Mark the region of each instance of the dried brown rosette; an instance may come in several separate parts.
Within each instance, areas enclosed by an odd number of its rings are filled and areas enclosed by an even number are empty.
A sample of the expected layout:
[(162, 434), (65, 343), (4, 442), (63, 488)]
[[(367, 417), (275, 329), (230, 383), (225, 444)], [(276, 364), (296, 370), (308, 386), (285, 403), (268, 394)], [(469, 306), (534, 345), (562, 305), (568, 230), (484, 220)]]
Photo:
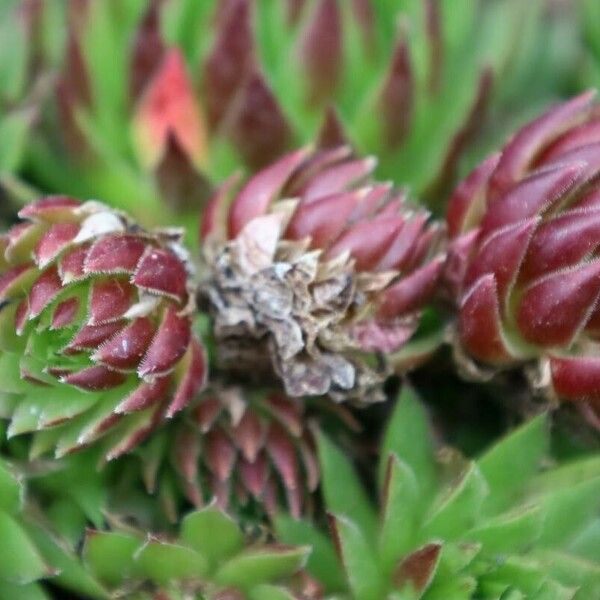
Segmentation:
[[(209, 276), (202, 290), (214, 319), (214, 332), (221, 367), (250, 375), (274, 372), (283, 382), (287, 394), (293, 397), (328, 394), (337, 400), (351, 399), (365, 404), (381, 398), (380, 385), (393, 366), (400, 366), (399, 354), (418, 327), (420, 312), (436, 285), (443, 259), (436, 251), (441, 228), (430, 222), (428, 212), (408, 203), (405, 193), (393, 190), (391, 185), (368, 180), (376, 161), (372, 158), (354, 158), (347, 147), (312, 153), (304, 149), (287, 155), (251, 178), (240, 190), (233, 194), (234, 183), (230, 181), (215, 194), (205, 214), (202, 233)], [(403, 355), (403, 367), (415, 358)]]

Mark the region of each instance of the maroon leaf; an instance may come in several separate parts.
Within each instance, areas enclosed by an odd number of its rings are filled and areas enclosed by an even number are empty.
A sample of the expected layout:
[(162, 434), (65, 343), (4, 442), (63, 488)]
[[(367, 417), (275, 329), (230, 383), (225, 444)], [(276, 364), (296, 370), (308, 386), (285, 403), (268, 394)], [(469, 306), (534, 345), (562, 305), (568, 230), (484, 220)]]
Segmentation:
[(60, 292), (62, 288), (62, 283), (56, 267), (51, 267), (43, 272), (33, 284), (28, 296), (29, 306), (29, 319), (39, 316), (44, 309), (53, 301)]
[(308, 152), (303, 149), (286, 155), (270, 166), (262, 170), (250, 179), (236, 197), (229, 211), (228, 226), (229, 238), (235, 238), (249, 221), (266, 213), (280, 191), (293, 172), (307, 156)]
[(365, 194), (365, 190), (357, 190), (352, 192), (340, 193), (322, 197), (318, 202), (307, 203), (301, 202), (292, 217), (285, 233), (285, 238), (293, 240), (300, 240), (311, 237), (311, 247), (316, 248), (325, 248), (339, 236), (346, 226), (350, 216), (362, 198)]
[(211, 193), (210, 182), (195, 166), (174, 135), (170, 132), (167, 138), (165, 151), (155, 170), (155, 176), (162, 198), (170, 208), (176, 212), (191, 211), (200, 212), (206, 203)]
[(132, 281), (137, 286), (152, 293), (167, 296), (183, 303), (187, 296), (187, 275), (184, 264), (173, 252), (162, 249), (148, 247), (140, 260)]
[(167, 376), (162, 378), (156, 378), (151, 382), (141, 384), (118, 405), (114, 410), (117, 413), (125, 414), (139, 411), (148, 408), (154, 404), (161, 403), (166, 398), (170, 382)]
[(261, 453), (252, 461), (243, 460), (239, 462), (240, 476), (245, 486), (255, 498), (259, 498), (263, 495), (269, 474), (269, 468), (268, 461), (264, 453)]
[(579, 357), (560, 357), (554, 356), (550, 358), (550, 363), (553, 385), (557, 393), (562, 397), (571, 400), (591, 400), (597, 403), (600, 399), (600, 358), (591, 356)]
[(65, 354), (72, 354), (86, 350), (95, 349), (101, 344), (114, 335), (123, 327), (124, 323), (120, 321), (118, 322), (111, 322), (100, 325), (84, 325), (77, 333), (72, 340), (64, 350)]
[(520, 278), (521, 282), (530, 281), (544, 274), (559, 270), (566, 267), (577, 264), (596, 251), (600, 242), (600, 211), (584, 210), (563, 213), (541, 224), (531, 241), (524, 264), (521, 269)]
[(295, 489), (299, 486), (299, 475), (297, 454), (295, 447), (286, 431), (281, 426), (276, 423), (272, 423), (267, 434), (266, 448), (269, 456), (280, 474), (286, 488)]
[(205, 440), (205, 459), (207, 465), (218, 481), (224, 482), (229, 480), (236, 460), (236, 450), (227, 437), (221, 430), (217, 429), (207, 433)]
[(434, 576), (442, 547), (441, 543), (429, 543), (404, 558), (396, 568), (393, 576), (395, 585), (400, 589), (409, 583), (418, 593), (422, 593), (430, 584)]
[(413, 117), (415, 85), (409, 46), (404, 33), (395, 47), (390, 66), (382, 87), (379, 100), (384, 126), (384, 132), (388, 145), (392, 148), (398, 147), (404, 140), (409, 133)]
[(509, 363), (512, 357), (503, 339), (499, 305), (495, 279), (491, 273), (482, 277), (465, 296), (461, 305), (459, 317), (459, 329), (461, 340), (470, 353), (478, 359), (492, 363)]
[(408, 221), (403, 224), (400, 231), (393, 242), (374, 268), (374, 270), (382, 272), (392, 270), (402, 271), (406, 267), (413, 256), (416, 249), (419, 238), (423, 235), (428, 217), (427, 213), (417, 213)]
[(88, 391), (98, 391), (107, 390), (118, 386), (124, 383), (127, 377), (123, 374), (102, 366), (93, 366), (68, 375), (63, 378), (64, 382)]
[(581, 175), (586, 165), (579, 163), (565, 165), (535, 173), (525, 178), (513, 187), (502, 197), (488, 204), (487, 210), (482, 225), (484, 235), (498, 228), (527, 219), (545, 211), (565, 195)]
[(78, 233), (79, 229), (79, 225), (74, 223), (56, 223), (51, 226), (43, 235), (38, 242), (34, 251), (34, 257), (39, 268), (43, 268), (57, 257), (68, 246)]
[(85, 277), (84, 266), (84, 262), (89, 250), (89, 246), (80, 246), (65, 254), (60, 261), (58, 269), (63, 285)]
[(207, 110), (208, 121), (212, 129), (217, 127), (230, 109), (233, 99), (238, 92), (242, 83), (255, 68), (254, 40), (251, 25), (249, 0), (232, 0), (225, 15), (219, 25), (215, 41), (204, 66), (204, 97)]
[(135, 369), (138, 365), (152, 339), (154, 332), (154, 328), (149, 318), (140, 318), (135, 320), (101, 345), (99, 349), (93, 354), (92, 359), (114, 369)]
[(328, 148), (334, 148), (338, 146), (342, 146), (348, 144), (348, 138), (341, 121), (333, 105), (328, 105), (325, 111), (323, 118), (317, 137), (317, 147), (325, 149)]
[(208, 432), (216, 421), (223, 409), (222, 404), (218, 398), (214, 397), (203, 397), (193, 412), (195, 422), (198, 424), (202, 433)]
[(11, 297), (16, 291), (19, 295), (23, 292), (18, 285), (18, 283), (26, 273), (32, 271), (32, 265), (24, 264), (9, 269), (0, 275), (0, 301)]
[(332, 96), (338, 86), (343, 66), (343, 58), (342, 19), (337, 0), (317, 0), (316, 6), (303, 33), (300, 51), (300, 59), (304, 66), (309, 84), (309, 102), (313, 104), (319, 103)]
[(490, 182), (491, 196), (494, 200), (518, 182), (532, 165), (548, 143), (585, 118), (589, 112), (595, 92), (589, 91), (567, 102), (558, 105), (524, 127), (516, 134), (505, 148), (497, 168)]
[(323, 196), (341, 192), (352, 188), (357, 185), (369, 175), (374, 169), (376, 165), (376, 160), (370, 156), (364, 159), (350, 160), (341, 163), (330, 168), (323, 168), (317, 175), (310, 179), (302, 193), (302, 198), (304, 202), (311, 202)]
[(162, 0), (151, 0), (138, 29), (134, 40), (129, 73), (129, 80), (130, 99), (133, 101), (137, 100), (160, 63), (165, 51), (165, 45), (161, 36), (159, 19)]
[(451, 237), (456, 237), (461, 233), (465, 233), (479, 221), (481, 214), (485, 208), (485, 196), (489, 180), (500, 159), (500, 154), (494, 154), (481, 163), (459, 184), (449, 200), (446, 220), (448, 227), (448, 232)]
[(150, 380), (157, 376), (165, 374), (172, 370), (185, 353), (190, 342), (191, 330), (189, 318), (177, 314), (173, 308), (169, 307), (165, 312), (163, 320), (142, 361), (138, 370), (140, 377)]
[(420, 310), (423, 306), (432, 296), (438, 282), (444, 262), (444, 257), (438, 257), (424, 266), (403, 278), (383, 292), (382, 299), (376, 314), (379, 318), (390, 319)]
[(356, 262), (356, 268), (360, 271), (372, 270), (391, 245), (401, 229), (403, 224), (403, 217), (379, 217), (370, 221), (361, 221), (348, 228), (328, 250), (325, 257), (331, 259), (345, 252), (349, 252)]
[(477, 251), (465, 276), (464, 285), (466, 289), (482, 276), (488, 273), (493, 273), (496, 281), (500, 306), (502, 313), (504, 311), (505, 303), (513, 285), (517, 279), (520, 267), (528, 248), (529, 243), (540, 220), (538, 216), (495, 231), (479, 243)]
[(52, 321), (50, 329), (59, 329), (73, 324), (74, 320), (78, 313), (80, 304), (78, 298), (70, 298), (58, 304), (55, 309), (52, 317)]
[(76, 199), (65, 196), (48, 196), (36, 202), (31, 203), (27, 205), (18, 212), (18, 216), (22, 219), (28, 219), (36, 221), (57, 222), (63, 222), (69, 219), (74, 209), (80, 206), (80, 202)]
[(127, 282), (114, 279), (96, 281), (92, 284), (91, 295), (89, 305), (90, 314), (88, 322), (89, 325), (97, 325), (109, 321), (116, 320), (123, 316), (133, 302), (135, 295), (135, 289)]
[(228, 132), (245, 162), (253, 169), (258, 169), (266, 166), (286, 151), (291, 144), (292, 134), (290, 126), (276, 97), (273, 93), (263, 75), (255, 70), (245, 81), (239, 92), (239, 97), (236, 101), (235, 108), (228, 125)]
[(517, 318), (520, 330), (526, 340), (543, 346), (569, 345), (590, 316), (600, 293), (600, 261), (594, 261), (574, 268), (551, 274), (532, 284), (524, 291), (518, 311)]
[(258, 416), (252, 410), (246, 410), (238, 424), (233, 427), (231, 432), (235, 445), (241, 452), (245, 460), (250, 463), (254, 463), (256, 461), (258, 454), (263, 447), (265, 439), (264, 428)]
[(187, 352), (189, 358), (183, 360), (184, 373), (167, 410), (166, 416), (169, 418), (186, 406), (190, 402), (206, 383), (207, 375), (207, 358), (203, 347), (195, 336), (191, 340)]
[(84, 265), (84, 272), (90, 274), (102, 274), (133, 273), (140, 259), (146, 248), (146, 243), (138, 236), (126, 234), (117, 234), (102, 237), (93, 244), (86, 257)]

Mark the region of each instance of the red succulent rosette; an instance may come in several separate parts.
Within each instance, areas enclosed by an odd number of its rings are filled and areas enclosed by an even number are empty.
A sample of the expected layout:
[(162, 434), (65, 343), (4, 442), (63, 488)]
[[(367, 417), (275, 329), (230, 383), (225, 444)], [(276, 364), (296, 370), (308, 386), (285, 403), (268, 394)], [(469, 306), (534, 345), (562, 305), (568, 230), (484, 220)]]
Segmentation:
[(458, 332), (459, 347), (478, 364), (502, 368), (538, 360), (540, 382), (550, 387), (558, 397), (570, 400), (590, 400), (596, 404), (600, 398), (600, 254), (600, 110), (589, 92), (552, 109), (517, 132), (501, 152), (485, 160), (459, 185), (450, 201), (447, 218), (452, 244), (446, 269), (446, 278), (459, 301)]
[(316, 442), (318, 428), (325, 418), (341, 430), (355, 429), (357, 425), (348, 411), (328, 400), (306, 403), (288, 397), (278, 390), (213, 385), (190, 405), (183, 416), (162, 432), (158, 432), (139, 452), (142, 462), (141, 470), (148, 492), (157, 492), (167, 516), (177, 520), (176, 509), (182, 497), (199, 508), (214, 500), (221, 508), (240, 514), (246, 512), (273, 517), (282, 506), (297, 518), (314, 510), (314, 495), (320, 479)]
[(177, 230), (145, 231), (122, 214), (94, 201), (82, 203), (69, 197), (47, 197), (22, 209), (19, 214), (23, 221), (1, 238), (0, 323), (0, 389), (4, 398), (3, 411), (10, 420), (8, 435), (34, 431), (31, 450), (36, 455), (54, 448), (59, 456), (103, 438), (105, 457), (111, 459), (131, 449), (165, 418), (179, 412), (202, 386), (207, 372), (203, 346), (190, 329), (193, 304), (189, 264)]

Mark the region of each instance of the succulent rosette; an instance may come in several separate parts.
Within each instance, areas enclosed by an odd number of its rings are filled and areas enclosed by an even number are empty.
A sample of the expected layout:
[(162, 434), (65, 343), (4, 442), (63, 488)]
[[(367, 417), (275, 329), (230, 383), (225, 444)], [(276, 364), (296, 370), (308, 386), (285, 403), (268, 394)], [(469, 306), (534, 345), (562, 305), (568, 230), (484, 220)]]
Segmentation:
[(586, 399), (596, 404), (600, 396), (600, 364), (598, 338), (598, 308), (600, 263), (598, 259), (599, 222), (600, 112), (590, 92), (552, 109), (517, 132), (502, 150), (482, 163), (459, 186), (450, 201), (447, 220), (452, 243), (447, 271), (459, 303), (457, 329), (459, 348), (474, 361), (470, 367), (487, 366), (499, 369), (535, 362), (539, 368), (538, 383), (548, 387), (560, 398), (577, 401)]
[(0, 329), (0, 379), (2, 414), (9, 419), (8, 436), (32, 432), (31, 453), (34, 457), (53, 448), (59, 456), (102, 439), (105, 458), (111, 459), (131, 449), (165, 418), (180, 412), (204, 383), (206, 363), (202, 344), (192, 332), (191, 317), (194, 306), (189, 262), (180, 241), (180, 230), (144, 231), (125, 215), (95, 201), (83, 202), (62, 196), (45, 198), (20, 210), (23, 221), (1, 238), (2, 258)]
[(204, 254), (208, 276), (201, 288), (214, 321), (213, 333), (221, 368), (247, 375), (276, 374), (290, 397), (328, 394), (337, 400), (351, 399), (365, 403), (382, 398), (380, 385), (392, 368), (407, 365), (417, 358), (407, 350), (407, 343), (418, 326), (421, 309), (434, 290), (444, 259), (436, 250), (440, 228), (429, 220), (429, 213), (410, 204), (405, 193), (368, 180), (376, 161), (354, 158), (346, 147), (312, 153), (302, 150), (291, 153), (256, 174), (236, 192), (232, 180), (220, 188), (208, 205), (203, 224)]
[(166, 219), (191, 226), (210, 190), (209, 181), (221, 179), (243, 165), (252, 170), (265, 166), (293, 146), (317, 139), (324, 147), (349, 142), (360, 152), (381, 156), (380, 174), (413, 186), (418, 195), (438, 196), (454, 180), (459, 162), (484, 124), (484, 113), (494, 98), (493, 75), (505, 84), (497, 90), (520, 89), (519, 80), (530, 88), (532, 67), (540, 74), (542, 61), (524, 40), (543, 39), (555, 28), (552, 19), (542, 25), (540, 2), (461, 0), (420, 0), (396, 5), (389, 2), (324, 0), (257, 2), (249, 0), (182, 0), (133, 2), (74, 0), (63, 3), (42, 3), (40, 19), (52, 24), (48, 37), (63, 54), (62, 66), (36, 135), (24, 146), (25, 164), (32, 183), (44, 191), (99, 198), (133, 215), (142, 225), (159, 225)]
[(173, 520), (177, 518), (183, 498), (198, 508), (215, 499), (218, 506), (237, 515), (253, 515), (253, 519), (272, 518), (281, 507), (296, 517), (313, 512), (315, 492), (319, 483), (319, 469), (316, 454), (316, 433), (325, 420), (335, 428), (346, 431), (356, 428), (356, 423), (346, 411), (328, 401), (301, 402), (275, 390), (219, 386), (215, 384), (190, 405), (183, 416), (163, 431), (157, 432), (137, 453), (141, 459), (141, 471), (147, 489), (158, 496), (166, 516)]
[[(280, 514), (275, 522), (278, 538), (289, 544), (314, 546), (306, 570), (322, 584), (326, 598), (344, 600), (395, 600), (401, 598), (427, 600), (493, 600), (518, 598), (532, 600), (588, 600), (600, 594), (600, 530), (598, 520), (600, 481), (600, 462), (594, 454), (556, 465), (550, 459), (547, 415), (539, 415), (506, 435), (471, 461), (455, 449), (438, 447), (426, 412), (411, 389), (403, 389), (383, 435), (379, 459), (378, 480), (365, 487), (350, 461), (326, 436), (319, 437), (318, 450), (322, 473), (322, 488), (329, 519), (330, 536), (317, 524)], [(379, 506), (373, 506), (372, 495), (378, 492)]]
[(83, 550), (83, 561), (89, 571), (104, 587), (107, 597), (124, 597), (146, 600), (318, 600), (322, 598), (320, 585), (303, 571), (310, 548), (287, 546), (266, 540), (248, 541), (232, 519), (215, 506), (211, 506), (189, 514), (181, 521), (178, 535), (146, 535), (142, 532), (116, 526), (112, 531), (89, 531)]

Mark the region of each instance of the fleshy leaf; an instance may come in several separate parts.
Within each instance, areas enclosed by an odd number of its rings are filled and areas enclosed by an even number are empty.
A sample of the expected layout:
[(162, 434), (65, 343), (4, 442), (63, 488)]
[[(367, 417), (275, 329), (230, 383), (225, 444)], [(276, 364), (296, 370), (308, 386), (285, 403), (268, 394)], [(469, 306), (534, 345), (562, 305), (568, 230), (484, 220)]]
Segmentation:
[(372, 540), (376, 531), (376, 515), (352, 466), (339, 448), (338, 448), (322, 434), (318, 438), (319, 459), (322, 473), (323, 494), (329, 511), (335, 514), (342, 515), (352, 520), (366, 538)]

